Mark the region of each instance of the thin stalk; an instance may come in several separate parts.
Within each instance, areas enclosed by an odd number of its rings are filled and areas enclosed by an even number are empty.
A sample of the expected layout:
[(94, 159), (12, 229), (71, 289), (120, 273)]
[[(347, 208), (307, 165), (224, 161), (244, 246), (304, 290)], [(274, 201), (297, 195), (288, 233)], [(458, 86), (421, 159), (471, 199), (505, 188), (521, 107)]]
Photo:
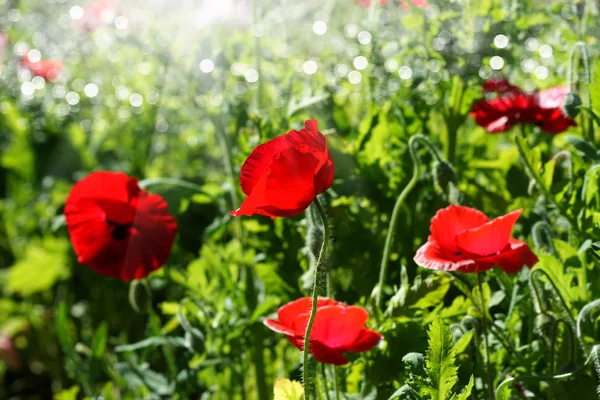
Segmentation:
[(326, 368), (325, 364), (321, 363), (321, 370), (323, 385), (324, 386), (325, 398), (327, 400), (331, 400), (329, 394), (328, 381), (327, 377)]
[(398, 197), (394, 206), (390, 220), (387, 234), (384, 246), (383, 254), (380, 266), (380, 272), (378, 286), (378, 290), (376, 294), (376, 304), (377, 308), (381, 308), (384, 288), (386, 280), (390, 253), (394, 237), (401, 208), (406, 198), (417, 183), (420, 163), (415, 148), (417, 142), (424, 144), (437, 161), (441, 162), (442, 160), (437, 151), (426, 137), (420, 134), (412, 136), (409, 140), (408, 147), (413, 165), (413, 173), (411, 178)]
[(304, 339), (303, 356), (303, 382), (305, 390), (305, 399), (310, 400), (315, 392), (315, 386), (313, 381), (311, 384), (309, 361), (309, 353), (310, 335), (315, 318), (317, 309), (320, 270), (324, 267), (325, 260), (329, 244), (330, 230), (326, 214), (317, 197), (312, 201), (318, 211), (322, 221), (324, 230), (323, 233), (323, 242), (315, 268), (313, 286), (311, 311), (307, 325)]
[(547, 272), (542, 269), (538, 267), (531, 270), (529, 278), (533, 288), (538, 301), (541, 301), (541, 297), (539, 293), (537, 288), (534, 283), (534, 275), (540, 273), (544, 275), (552, 287), (555, 294), (558, 299), (560, 304), (562, 308), (563, 313), (568, 317), (568, 321), (571, 327), (576, 327), (577, 324), (574, 318), (571, 314), (565, 300), (560, 293), (557, 287)]
[(331, 365), (331, 370), (333, 377), (333, 381), (335, 396), (335, 400), (342, 400), (342, 397), (340, 392), (339, 385), (337, 369), (335, 365)]
[(479, 298), (482, 316), (482, 331), (484, 342), (485, 360), (487, 376), (487, 384), (488, 396), (490, 400), (493, 400), (494, 396), (493, 391), (493, 380), (491, 372), (490, 359), (490, 355), (488, 339), (487, 322), (487, 312), (486, 310), (483, 292), (483, 280), (482, 273), (478, 273), (477, 277), (479, 293)]
[[(591, 94), (589, 89), (589, 85), (591, 82), (591, 78), (587, 48), (584, 42), (580, 41), (575, 43), (571, 51), (569, 63), (569, 67), (568, 84), (569, 90), (573, 90), (574, 81), (574, 77), (577, 67), (575, 63), (576, 56), (578, 53), (581, 57), (576, 60), (583, 62), (585, 82), (588, 86), (586, 89), (586, 97), (587, 107), (592, 108)], [(588, 129), (587, 136), (584, 128), (584, 134), (593, 144), (595, 139), (594, 126), (594, 122), (592, 118), (588, 113), (587, 118)]]

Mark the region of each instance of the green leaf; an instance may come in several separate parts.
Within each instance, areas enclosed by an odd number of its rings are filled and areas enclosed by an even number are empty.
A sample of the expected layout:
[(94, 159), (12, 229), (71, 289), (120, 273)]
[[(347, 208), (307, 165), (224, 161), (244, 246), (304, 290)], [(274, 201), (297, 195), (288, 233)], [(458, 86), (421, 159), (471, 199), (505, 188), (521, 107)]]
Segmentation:
[(575, 148), (581, 156), (585, 158), (589, 161), (598, 161), (598, 156), (596, 150), (592, 144), (587, 141), (575, 136), (570, 135), (565, 138), (567, 142)]
[(458, 395), (453, 395), (452, 399), (459, 400), (467, 400), (470, 398), (473, 386), (474, 386), (474, 380), (473, 376), (471, 376), (469, 382), (462, 393), (457, 396)]
[(95, 358), (102, 358), (104, 354), (106, 347), (108, 331), (108, 324), (104, 321), (97, 329), (94, 335), (92, 343), (92, 353)]
[(429, 341), (428, 339), (429, 348), (426, 355), (426, 362), (428, 375), (432, 386), (426, 389), (431, 399), (444, 400), (451, 394), (451, 391), (456, 382), (458, 369), (455, 365), (455, 352), (453, 348), (453, 337), (449, 328), (439, 316), (430, 326), (428, 333)]
[(303, 387), (301, 383), (296, 381), (290, 381), (289, 379), (282, 378), (275, 380), (274, 391), (274, 400), (304, 400), (304, 391)]
[(157, 372), (150, 370), (148, 364), (143, 364), (139, 366), (125, 363), (115, 364), (115, 369), (127, 382), (130, 387), (145, 387), (157, 394), (164, 396), (169, 396), (173, 394), (175, 385), (169, 382), (165, 376)]
[(547, 190), (550, 190), (552, 185), (554, 174), (556, 161), (555, 160), (551, 160), (546, 163), (545, 163), (543, 168), (543, 172), (541, 176), (541, 182)]
[(24, 257), (11, 267), (9, 268), (7, 286), (9, 291), (24, 297), (50, 289), (56, 282), (67, 279), (70, 275), (69, 263), (67, 253), (69, 246), (67, 240), (48, 237), (41, 243), (32, 242), (26, 250)]
[[(567, 303), (567, 305), (573, 305), (579, 302), (586, 301), (590, 294), (586, 287), (586, 282), (581, 282), (577, 278), (576, 274), (570, 270), (574, 268), (565, 269), (561, 262), (558, 259), (551, 255), (539, 255), (539, 262), (536, 267), (546, 272), (555, 285), (561, 296)], [(538, 273), (537, 277), (540, 278), (542, 275)]]
[(79, 387), (77, 386), (73, 386), (73, 387), (61, 391), (53, 395), (53, 400), (77, 400), (77, 396), (79, 392)]
[(167, 345), (175, 347), (188, 347), (189, 343), (185, 339), (181, 337), (154, 336), (132, 344), (117, 346), (114, 351), (121, 352), (125, 352), (134, 351), (145, 348), (150, 347), (158, 346)]
[[(424, 310), (430, 307), (440, 304), (448, 291), (450, 286), (450, 279), (445, 275), (429, 275), (424, 281), (421, 276), (416, 276), (411, 286), (407, 289), (408, 285), (403, 285), (398, 292), (394, 295), (390, 301), (390, 305), (386, 311), (386, 315), (394, 317), (405, 314), (410, 309)], [(408, 276), (405, 272), (405, 268), (403, 265), (403, 276)], [(402, 282), (407, 282), (406, 277)]]

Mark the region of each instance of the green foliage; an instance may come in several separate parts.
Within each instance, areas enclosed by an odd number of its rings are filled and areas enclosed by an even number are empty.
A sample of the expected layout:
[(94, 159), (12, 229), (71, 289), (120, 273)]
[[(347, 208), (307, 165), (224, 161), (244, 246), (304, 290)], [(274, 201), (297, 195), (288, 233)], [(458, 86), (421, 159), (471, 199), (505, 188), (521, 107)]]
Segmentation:
[(469, 398), (474, 384), (473, 376), (470, 377), (469, 381), (460, 394), (453, 391), (458, 379), (456, 360), (456, 352), (453, 341), (453, 336), (449, 327), (442, 318), (438, 317), (430, 324), (428, 332), (428, 349), (425, 357), (418, 353), (407, 354), (403, 359), (409, 374), (409, 381), (392, 395), (389, 399), (429, 399), (442, 400), (451, 399), (460, 400)]
[[(587, 1), (583, 15), (572, 1), (429, 0), (425, 9), (408, 0), (377, 2), (371, 10), (354, 1), (233, 1), (231, 13), (217, 16), (207, 2), (150, 2), (142, 7), (120, 1), (115, 20), (88, 30), (78, 27), (77, 11), (94, 2), (0, 1), (0, 32), (8, 34), (8, 46), (0, 55), (0, 343), (16, 353), (0, 349), (0, 398), (100, 398), (108, 400), (160, 399), (241, 399), (300, 398), (300, 352), (286, 338), (262, 325), (285, 303), (307, 295), (315, 254), (323, 235), (309, 212), (292, 218), (230, 217), (246, 196), (239, 188), (240, 167), (255, 147), (314, 118), (325, 135), (336, 169), (333, 187), (321, 196), (333, 229), (328, 275), (333, 298), (368, 310), (368, 326), (385, 338), (369, 352), (345, 354), (351, 362), (326, 373), (329, 397), (349, 399), (480, 399), (488, 389), (481, 321), (487, 320), (492, 380), (496, 386), (510, 377), (531, 379), (503, 386), (497, 395), (541, 399), (597, 399), (594, 346), (600, 337), (600, 153), (600, 65), (598, 7)], [(77, 262), (64, 217), (65, 201), (74, 183), (93, 170), (123, 171), (139, 179), (142, 189), (163, 196), (178, 223), (178, 235), (166, 265), (143, 279), (128, 284), (99, 275)], [(527, 243), (540, 259), (535, 268), (510, 275), (497, 268), (484, 273), (483, 309), (474, 275), (425, 270), (412, 260), (430, 234), (430, 218), (451, 203), (476, 207), (492, 219), (522, 207), (511, 237)], [(586, 46), (592, 78), (588, 86), (581, 57), (575, 58), (572, 113), (578, 125), (554, 136), (529, 125), (493, 135), (476, 125), (469, 111), (485, 96), (480, 85), (488, 78), (505, 78), (529, 92), (568, 84), (571, 51)], [(380, 307), (371, 301), (394, 203), (414, 172), (407, 141), (420, 133), (441, 152), (441, 161), (420, 145), (416, 181), (400, 210)], [(53, 82), (34, 78), (20, 60), (29, 49), (65, 63), (63, 73)], [(568, 380), (543, 378), (576, 370)], [(309, 75), (313, 60), (318, 68)]]

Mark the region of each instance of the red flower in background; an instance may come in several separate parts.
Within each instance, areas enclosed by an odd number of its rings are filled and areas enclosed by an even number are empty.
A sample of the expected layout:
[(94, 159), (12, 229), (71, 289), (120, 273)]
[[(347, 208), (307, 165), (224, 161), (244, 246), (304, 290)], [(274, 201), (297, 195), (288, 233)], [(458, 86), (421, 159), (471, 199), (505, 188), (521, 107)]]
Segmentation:
[(32, 61), (28, 55), (24, 55), (21, 60), (22, 65), (29, 69), (34, 75), (42, 77), (46, 80), (51, 81), (55, 80), (58, 76), (63, 67), (62, 62), (55, 60), (46, 60)]
[[(415, 6), (420, 8), (424, 8), (428, 6), (428, 2), (425, 0), (410, 0), (410, 4), (411, 3)], [(409, 5), (406, 1), (402, 1), (401, 3), (401, 7), (405, 9), (409, 9)]]
[(575, 121), (564, 114), (562, 110), (562, 106), (569, 91), (567, 87), (557, 87), (540, 91), (534, 94), (527, 94), (516, 86), (510, 84), (505, 78), (499, 81), (489, 80), (484, 83), (483, 87), (484, 93), (494, 93), (498, 95), (491, 99), (482, 99), (473, 106), (471, 113), (474, 117), (477, 124), (483, 127), (489, 132), (494, 133), (503, 132), (518, 124), (525, 124), (530, 123), (539, 127), (544, 132), (554, 134), (565, 131), (568, 127), (576, 125)]
[(299, 131), (291, 131), (257, 147), (246, 160), (242, 166), (240, 180), (243, 193), (248, 196), (244, 201), (239, 209), (230, 213), (234, 216), (257, 214), (272, 217), (289, 217), (298, 215), (307, 209), (316, 196), (325, 191), (332, 185), (334, 174), (334, 165), (328, 150), (326, 138), (318, 131), (316, 120), (307, 120), (305, 124), (305, 128)]
[(413, 260), (422, 267), (437, 270), (465, 272), (482, 272), (497, 266), (507, 273), (516, 273), (525, 265), (532, 267), (538, 260), (525, 242), (511, 238), (511, 231), (522, 211), (518, 210), (490, 221), (486, 215), (475, 209), (462, 206), (450, 205), (449, 207), (439, 210), (432, 219), (430, 229), (431, 235), (426, 243), (420, 247)]
[[(309, 345), (309, 351), (317, 361), (337, 365), (343, 365), (350, 361), (342, 354), (348, 352), (363, 352), (369, 350), (379, 343), (383, 336), (375, 331), (365, 328), (365, 324), (368, 318), (368, 313), (362, 308), (343, 304), (327, 298), (320, 298), (317, 303), (317, 311), (311, 333)], [(274, 331), (285, 335), (295, 347), (302, 350), (304, 345), (304, 337), (311, 309), (312, 300), (309, 296), (291, 302), (281, 307), (278, 312), (279, 320), (265, 319), (265, 325)]]
[(91, 173), (74, 185), (66, 201), (65, 214), (69, 235), (79, 262), (88, 266), (100, 274), (128, 281), (142, 278), (161, 267), (167, 261), (177, 230), (177, 222), (168, 212), (167, 203), (159, 196), (140, 189), (137, 180), (122, 173), (100, 171)]
[(111, 22), (114, 18), (116, 12), (117, 4), (117, 0), (98, 0), (91, 3), (83, 9), (83, 16), (78, 20), (76, 20), (76, 26), (83, 30), (90, 32), (95, 30), (103, 25)]

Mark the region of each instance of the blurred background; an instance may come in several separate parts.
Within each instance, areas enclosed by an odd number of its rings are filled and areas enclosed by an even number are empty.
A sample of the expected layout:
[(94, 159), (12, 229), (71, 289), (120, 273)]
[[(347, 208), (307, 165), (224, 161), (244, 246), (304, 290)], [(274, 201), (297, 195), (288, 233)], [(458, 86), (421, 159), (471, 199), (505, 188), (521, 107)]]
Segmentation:
[[(527, 205), (528, 178), (512, 165), (517, 153), (508, 150), (507, 137), (489, 135), (467, 116), (473, 102), (482, 97), (481, 84), (485, 79), (507, 77), (527, 91), (566, 84), (572, 44), (584, 39), (592, 57), (598, 54), (598, 2), (527, 0), (388, 0), (371, 8), (369, 0), (206, 0), (140, 1), (0, 0), (0, 335), (0, 399), (75, 399), (87, 395), (86, 386), (106, 399), (177, 398), (255, 399), (262, 383), (255, 378), (255, 348), (264, 354), (269, 389), (275, 376), (298, 376), (299, 351), (261, 325), (259, 318), (274, 312), (284, 302), (304, 295), (310, 285), (311, 243), (304, 242), (307, 230), (316, 229), (309, 218), (282, 219), (244, 218), (238, 221), (246, 235), (244, 244), (228, 212), (240, 206), (239, 167), (255, 145), (300, 126), (306, 118), (315, 118), (330, 144), (336, 164), (336, 182), (325, 198), (336, 234), (331, 264), (336, 296), (348, 303), (365, 303), (378, 279), (378, 263), (394, 198), (413, 172), (405, 143), (411, 134), (424, 133), (443, 149), (467, 182), (462, 188), (472, 204), (497, 216), (510, 207)], [(125, 171), (165, 198), (180, 227), (168, 266), (150, 276), (145, 286), (104, 278), (76, 262), (61, 213), (72, 184), (96, 169)], [(411, 258), (429, 227), (412, 219), (427, 220), (446, 201), (432, 175), (423, 174), (410, 197), (411, 211), (403, 214), (389, 282), (398, 281), (402, 263), (412, 279), (418, 272)], [(425, 321), (412, 322), (400, 333), (386, 335), (394, 352), (372, 354), (379, 362), (346, 370), (349, 393), (361, 393), (362, 373), (372, 377), (382, 396), (403, 379), (392, 368), (404, 354), (426, 348)], [(160, 334), (192, 338), (193, 351), (161, 342), (135, 350), (120, 347)], [(162, 183), (161, 178), (181, 179), (202, 187), (201, 192)], [(458, 133), (458, 152), (449, 155), (448, 132)], [(244, 272), (251, 265), (257, 278), (250, 282)], [(523, 215), (524, 231), (535, 217)], [(257, 296), (248, 299), (248, 285), (254, 286)]]

